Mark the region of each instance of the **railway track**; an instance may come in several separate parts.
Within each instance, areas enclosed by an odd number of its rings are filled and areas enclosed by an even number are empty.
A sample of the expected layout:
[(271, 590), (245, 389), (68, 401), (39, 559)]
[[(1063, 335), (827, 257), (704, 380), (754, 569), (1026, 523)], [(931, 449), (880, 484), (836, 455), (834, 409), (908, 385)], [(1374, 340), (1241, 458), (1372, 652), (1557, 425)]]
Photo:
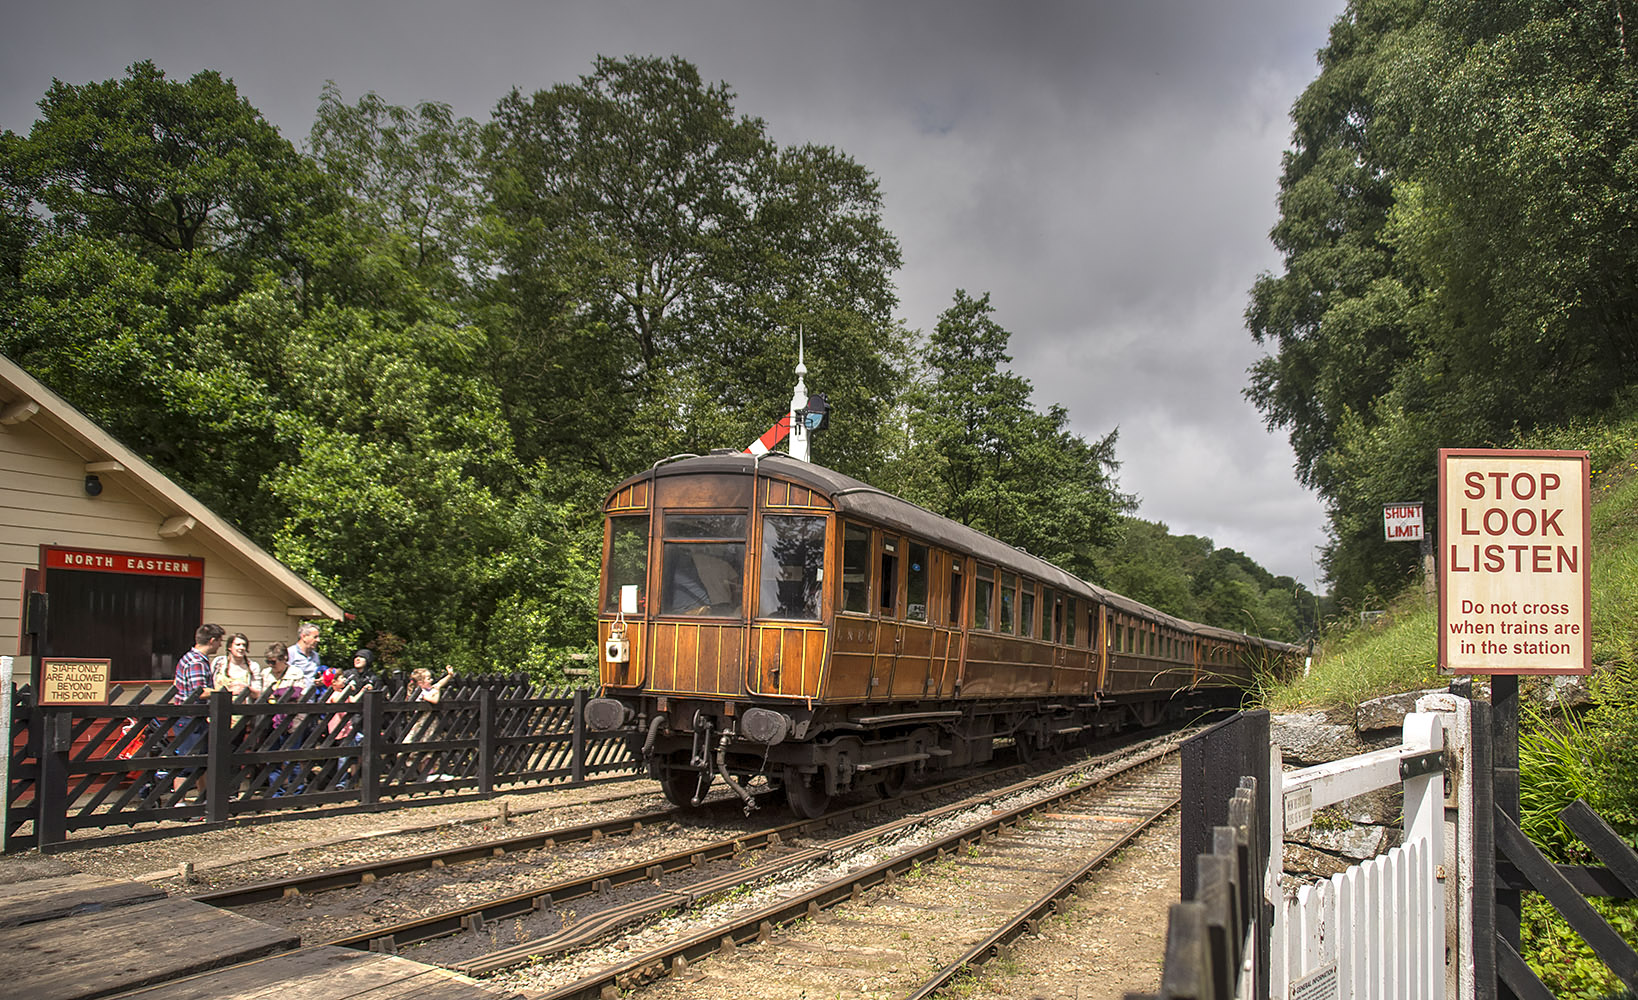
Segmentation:
[[(1048, 912), (1113, 853), (1176, 805), (1177, 763), (1173, 747), (1142, 754), (1081, 782), (1065, 774), (1030, 784), (1062, 786), (1048, 792), (1020, 787), (933, 815), (912, 817), (824, 845), (815, 856), (792, 855), (768, 871), (699, 887), (729, 900), (679, 917), (668, 913), (685, 905), (679, 900), (654, 901), (633, 932), (610, 944), (499, 975), (496, 984), (556, 999), (614, 996), (651, 983), (655, 997), (666, 997), (685, 980), (688, 996), (772, 997), (883, 994), (927, 996), (995, 953)], [(563, 942), (565, 933), (552, 940), (528, 942), (450, 966), (473, 975), (493, 974)], [(773, 875), (780, 884), (752, 892), (743, 887)], [(754, 956), (739, 951), (754, 944)]]
[[(666, 972), (685, 971), (705, 954), (772, 938), (782, 926), (903, 881), (908, 874), (984, 856), (992, 839), (1041, 822), (1044, 814), (1064, 823), (1056, 802), (1068, 802), (1167, 756), (1179, 736), (1150, 737), (999, 788), (993, 786), (1026, 771), (1022, 765), (912, 790), (897, 800), (864, 802), (820, 817), (759, 829), (732, 830), (716, 840), (687, 842), (687, 838), (744, 822), (728, 798), (700, 826), (697, 811), (662, 810), (204, 893), (199, 900), (251, 909), (251, 915), (280, 922), (280, 907), (327, 911), (330, 893), (349, 886), (391, 885), (409, 879), (399, 895), (420, 895), (414, 873), (465, 865), (510, 873), (527, 888), (395, 923), (354, 918), (365, 927), (347, 935), (302, 933), (304, 941), (391, 952), (474, 975), (517, 976), (505, 971), (524, 964), (536, 971), (551, 968), (562, 982), (518, 986), (532, 992), (570, 990), (561, 996), (600, 996)], [(962, 969), (982, 960), (1053, 905), (1078, 877), (1066, 870), (1035, 896), (1010, 926), (996, 926), (952, 954), (950, 969)], [(567, 845), (581, 845), (574, 862), (618, 854), (616, 863), (550, 881), (537, 856)], [(738, 911), (766, 895), (790, 895), (798, 884), (804, 891), (785, 901), (772, 901), (735, 920), (716, 920), (723, 900), (739, 901)], [(1128, 811), (1115, 823), (1135, 831), (1170, 807), (1171, 798), (1134, 820)], [(583, 956), (614, 948), (599, 970), (565, 973), (593, 962)], [(1084, 849), (1050, 851), (1055, 858), (1075, 853), (1090, 872)], [(667, 929), (680, 921), (708, 925), (705, 931)], [(1175, 795), (1175, 775), (1160, 780)], [(897, 814), (884, 823), (867, 825), (885, 813)], [(1049, 795), (1038, 789), (1054, 785), (1067, 786)], [(648, 947), (656, 936), (667, 939), (657, 948)]]
[[(564, 996), (599, 996), (617, 984), (652, 978), (656, 969), (682, 969), (705, 953), (767, 937), (781, 924), (819, 912), (940, 860), (983, 856), (985, 842), (1048, 815), (1057, 816), (1072, 803), (1174, 755), (1175, 739), (1164, 739), (1080, 761), (998, 788), (904, 816), (904, 802), (862, 804), (813, 820), (793, 822), (635, 860), (424, 917), (339, 938), (328, 943), (396, 953), (472, 975), (490, 975), (523, 964), (587, 964), (577, 953), (617, 939), (612, 948), (640, 952), (641, 958), (607, 962), (609, 970)], [(358, 871), (325, 873), (289, 880), (288, 894), (264, 884), (237, 889), (238, 900), (298, 900), (361, 875)], [(680, 914), (711, 929), (672, 933), (658, 953), (620, 938), (651, 936)], [(720, 927), (710, 923), (722, 900), (752, 900), (764, 894), (787, 897), (759, 908), (739, 905), (740, 916)], [(1053, 879), (1053, 891), (1024, 909), (1017, 926), (1035, 918), (1076, 880)], [(891, 806), (900, 816), (830, 839), (816, 839), (817, 833), (855, 825)], [(1159, 779), (1165, 802), (1138, 821), (1116, 819), (1134, 830), (1168, 808), (1175, 796), (1175, 774)], [(976, 777), (919, 790), (922, 797), (947, 796)], [(997, 927), (980, 953), (1016, 933), (1016, 928)], [(510, 838), (513, 850), (540, 838)], [(482, 849), (460, 848), (462, 856), (483, 857)], [(593, 840), (588, 831), (576, 828), (575, 839)], [(377, 866), (378, 872), (405, 863), (406, 859)], [(956, 962), (958, 968), (974, 963), (981, 955)], [(1055, 849), (1049, 853), (1056, 862), (1066, 853)]]
[[(443, 849), (382, 858), (273, 879), (265, 879), (192, 894), (193, 899), (221, 907), (233, 908), (367, 885), (387, 878), (441, 869), (577, 844), (594, 844), (613, 838), (630, 837), (676, 825), (698, 826), (702, 820), (735, 825), (739, 799), (725, 793), (701, 809), (656, 809), (592, 822), (479, 841)], [(1019, 764), (972, 773), (936, 784), (908, 788), (890, 804), (872, 800), (834, 810), (819, 818), (784, 824), (730, 838), (753, 843), (773, 834), (788, 840), (802, 832), (861, 820), (888, 808), (899, 809), (967, 794), (975, 787), (1014, 780), (1032, 771), (1029, 765)], [(1104, 752), (1115, 752), (1134, 741), (1130, 738), (1107, 741)], [(778, 812), (777, 796), (760, 795), (757, 800), (769, 806), (769, 815)], [(352, 841), (326, 843), (325, 851), (343, 851)], [(593, 804), (604, 804), (632, 796), (612, 796)], [(374, 837), (359, 841), (379, 845)]]

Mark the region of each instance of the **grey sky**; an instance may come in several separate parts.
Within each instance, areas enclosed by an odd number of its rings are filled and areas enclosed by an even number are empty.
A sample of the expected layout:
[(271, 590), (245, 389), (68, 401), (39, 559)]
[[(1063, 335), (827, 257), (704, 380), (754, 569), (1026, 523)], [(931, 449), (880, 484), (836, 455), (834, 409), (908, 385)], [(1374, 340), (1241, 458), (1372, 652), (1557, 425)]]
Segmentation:
[(997, 320), (1013, 333), (1014, 369), (1035, 384), (1038, 403), (1066, 405), (1076, 430), (1090, 438), (1120, 427), (1121, 485), (1141, 498), (1140, 515), (1245, 552), (1271, 570), (1313, 583), (1314, 547), (1323, 542), (1323, 508), (1294, 478), (1284, 434), (1268, 434), (1241, 391), (1258, 350), (1242, 327), (1248, 289), (1258, 273), (1280, 265), (1266, 235), (1273, 222), (1281, 151), (1289, 145), (1289, 107), (1316, 72), (1315, 57), (1343, 0), (1247, 0), (1243, 2), (820, 2), (781, 4), (723, 0), (547, 3), (307, 2), (65, 2), (14, 6), (0, 42), (0, 127), (26, 133), (52, 77), (75, 83), (119, 77), (128, 64), (147, 57), (173, 77), (217, 69), (293, 141), (304, 142), (323, 81), (334, 80), (349, 100), (372, 90), (394, 104), (436, 99), (480, 120), (513, 85), (529, 93), (587, 72), (595, 55), (679, 54), (737, 91), (739, 111), (764, 118), (777, 141), (834, 144), (881, 180), (887, 224), (904, 245), (900, 314), (911, 327), (929, 330), (957, 288), (991, 294)]

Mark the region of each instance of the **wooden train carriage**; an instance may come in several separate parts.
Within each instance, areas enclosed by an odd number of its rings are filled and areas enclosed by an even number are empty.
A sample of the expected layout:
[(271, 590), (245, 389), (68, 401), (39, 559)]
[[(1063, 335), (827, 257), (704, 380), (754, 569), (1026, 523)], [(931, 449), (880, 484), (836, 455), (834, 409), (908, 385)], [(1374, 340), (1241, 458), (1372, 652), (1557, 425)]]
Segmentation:
[(872, 783), (891, 793), (909, 770), (987, 760), (998, 738), (1030, 750), (1128, 722), (1153, 723), (1179, 692), (1202, 689), (1187, 623), (1085, 583), (1034, 556), (839, 473), (783, 456), (720, 453), (663, 463), (622, 483), (608, 497), (600, 631), (602, 696), (588, 707), (587, 722), (603, 731), (628, 726), (653, 773), (676, 801), (697, 801), (715, 773), (734, 784), (760, 773), (785, 786), (798, 812), (812, 812), (834, 792)]

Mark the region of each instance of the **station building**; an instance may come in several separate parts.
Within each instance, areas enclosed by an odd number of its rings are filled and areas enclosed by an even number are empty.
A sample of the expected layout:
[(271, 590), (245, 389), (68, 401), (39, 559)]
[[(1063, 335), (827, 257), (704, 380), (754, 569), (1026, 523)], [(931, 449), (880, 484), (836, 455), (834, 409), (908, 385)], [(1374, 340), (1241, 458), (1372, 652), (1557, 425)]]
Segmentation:
[(342, 618), (339, 606), (7, 358), (0, 356), (0, 654), (15, 656), (14, 678), (28, 683), (40, 657), (108, 658), (112, 683), (168, 685), (199, 624), (212, 621), (249, 637), (251, 655), (260, 656), (271, 642), (290, 644), (301, 620)]

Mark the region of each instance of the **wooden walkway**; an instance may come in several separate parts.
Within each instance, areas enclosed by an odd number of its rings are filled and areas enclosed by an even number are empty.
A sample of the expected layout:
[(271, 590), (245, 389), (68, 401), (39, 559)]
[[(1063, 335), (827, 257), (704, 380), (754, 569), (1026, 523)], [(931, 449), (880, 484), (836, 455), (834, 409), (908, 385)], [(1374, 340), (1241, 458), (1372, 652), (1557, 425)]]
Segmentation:
[(0, 952), (9, 958), (0, 985), (0, 1000), (86, 1000), (127, 996), (144, 1000), (226, 1000), (233, 998), (292, 1000), (350, 1000), (368, 995), (369, 1000), (497, 1000), (510, 994), (492, 991), (447, 971), (401, 958), (331, 947), (300, 948), (295, 934), (191, 899), (172, 898), (144, 883), (117, 882), (82, 873), (0, 886)]

